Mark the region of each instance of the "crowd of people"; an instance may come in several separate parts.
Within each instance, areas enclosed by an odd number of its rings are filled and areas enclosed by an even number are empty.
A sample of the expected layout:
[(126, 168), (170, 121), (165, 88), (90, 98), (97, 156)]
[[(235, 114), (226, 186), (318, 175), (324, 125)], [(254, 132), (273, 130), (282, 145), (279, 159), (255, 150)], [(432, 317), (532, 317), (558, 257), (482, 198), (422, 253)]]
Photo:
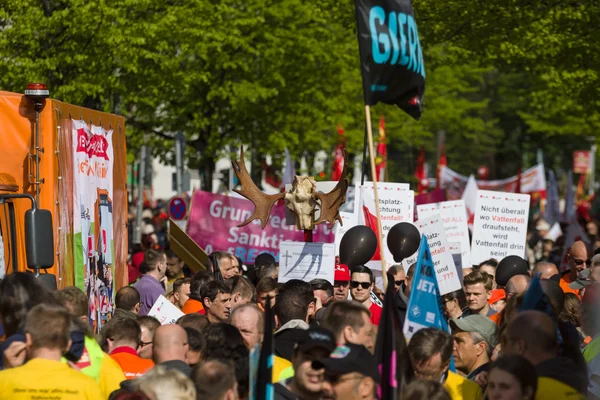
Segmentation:
[[(357, 399), (378, 399), (381, 369), (376, 354), (378, 328), (386, 299), (403, 324), (407, 314), (417, 266), (393, 265), (388, 272), (388, 281), (395, 289), (392, 300), (376, 287), (373, 272), (366, 266), (335, 265), (333, 284), (326, 280), (278, 282), (279, 267), (274, 257), (266, 252), (258, 256), (252, 269), (242, 265), (239, 259), (226, 252), (212, 252), (207, 270), (192, 272), (174, 252), (151, 246), (134, 258), (135, 279), (116, 293), (114, 314), (99, 332), (90, 332), (87, 297), (78, 287), (67, 287), (55, 292), (47, 291), (31, 273), (12, 273), (0, 282), (0, 317), (3, 339), (0, 345), (0, 399), (246, 399), (257, 388), (252, 365), (267, 334), (274, 339), (272, 381), (276, 400)], [(569, 270), (561, 274), (552, 255), (557, 253), (554, 245), (546, 255), (532, 262), (530, 268), (498, 279), (499, 264), (494, 259), (463, 270), (463, 289), (440, 296), (449, 331), (429, 327), (418, 330), (407, 344), (407, 359), (399, 361), (409, 366), (410, 378), (402, 382), (399, 398), (409, 400), (432, 399), (521, 399), (600, 398), (600, 258), (586, 242), (576, 240), (567, 251)], [(148, 313), (160, 296), (164, 296), (184, 314), (176, 323), (163, 325)], [(265, 333), (265, 309), (273, 310), (274, 331)]]

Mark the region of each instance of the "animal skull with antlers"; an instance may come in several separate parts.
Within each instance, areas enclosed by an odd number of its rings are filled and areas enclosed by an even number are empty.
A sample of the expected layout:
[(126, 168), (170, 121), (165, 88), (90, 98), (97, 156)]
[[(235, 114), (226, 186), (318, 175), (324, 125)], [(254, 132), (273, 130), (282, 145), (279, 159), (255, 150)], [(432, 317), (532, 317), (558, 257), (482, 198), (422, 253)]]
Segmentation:
[[(278, 201), (285, 198), (288, 206), (296, 215), (296, 224), (298, 229), (305, 230), (312, 230), (317, 225), (327, 221), (332, 227), (336, 220), (343, 224), (339, 214), (339, 209), (346, 199), (346, 194), (349, 183), (347, 175), (347, 152), (343, 148), (344, 165), (341, 177), (334, 189), (328, 193), (317, 193), (314, 177), (296, 176), (290, 192), (271, 195), (267, 195), (258, 188), (249, 175), (245, 165), (243, 148), (240, 157), (240, 161), (232, 160), (233, 169), (241, 185), (241, 190), (234, 189), (235, 192), (255, 203), (255, 209), (252, 215), (238, 227), (244, 226), (256, 219), (260, 219), (263, 230), (268, 221), (272, 207)], [(320, 215), (316, 222), (314, 217), (317, 206), (320, 211)]]

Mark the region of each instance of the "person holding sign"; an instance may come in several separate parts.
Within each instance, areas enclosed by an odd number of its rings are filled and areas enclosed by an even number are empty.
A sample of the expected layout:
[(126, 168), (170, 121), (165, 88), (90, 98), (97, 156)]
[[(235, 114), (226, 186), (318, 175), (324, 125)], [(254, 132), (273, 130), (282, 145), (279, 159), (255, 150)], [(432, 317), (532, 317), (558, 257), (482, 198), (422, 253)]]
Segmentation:
[(370, 322), (373, 324), (378, 326), (382, 311), (382, 307), (374, 303), (371, 299), (370, 293), (374, 285), (374, 279), (372, 271), (367, 266), (357, 266), (352, 268), (352, 272), (350, 284), (350, 292), (352, 299), (362, 304), (371, 312)]
[(488, 300), (490, 299), (492, 291), (492, 277), (484, 272), (478, 271), (474, 271), (463, 278), (463, 281), (465, 294), (467, 301), (468, 308), (463, 313), (462, 317), (479, 314), (485, 317), (490, 317), (496, 313), (489, 305)]

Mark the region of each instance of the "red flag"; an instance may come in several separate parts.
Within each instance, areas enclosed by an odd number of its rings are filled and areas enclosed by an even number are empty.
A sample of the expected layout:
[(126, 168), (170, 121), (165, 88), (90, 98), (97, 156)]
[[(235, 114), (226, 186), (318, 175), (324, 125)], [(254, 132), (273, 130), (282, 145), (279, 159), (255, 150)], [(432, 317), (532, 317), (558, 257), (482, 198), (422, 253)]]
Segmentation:
[(584, 188), (585, 186), (586, 174), (580, 174), (580, 176), (578, 184), (576, 191), (576, 197), (578, 202), (580, 202), (584, 199), (585, 195)]
[(340, 179), (343, 171), (344, 162), (343, 149), (345, 141), (345, 134), (343, 128), (339, 124), (337, 129), (338, 135), (341, 135), (338, 146), (336, 147), (333, 166), (332, 175), (332, 180), (336, 181)]
[(447, 160), (445, 152), (445, 145), (443, 145), (441, 149), (441, 153), (438, 162), (437, 174), (436, 178), (436, 189), (440, 189), (440, 178), (442, 166), (447, 166)]
[[(372, 214), (367, 207), (363, 205), (363, 213), (366, 226), (370, 228), (375, 234), (378, 239), (377, 243), (379, 243), (379, 239), (378, 230), (377, 220), (376, 216)], [(381, 260), (380, 250), (378, 245), (375, 253), (371, 260), (377, 261)]]
[(377, 181), (381, 182), (385, 181), (385, 171), (387, 160), (387, 148), (385, 132), (385, 125), (384, 118), (385, 117), (381, 116), (379, 126), (379, 137), (377, 146), (376, 163), (376, 167)]
[(425, 163), (425, 152), (424, 148), (421, 148), (418, 158), (414, 177), (417, 179), (417, 194), (419, 194), (427, 191), (428, 186), (424, 163)]

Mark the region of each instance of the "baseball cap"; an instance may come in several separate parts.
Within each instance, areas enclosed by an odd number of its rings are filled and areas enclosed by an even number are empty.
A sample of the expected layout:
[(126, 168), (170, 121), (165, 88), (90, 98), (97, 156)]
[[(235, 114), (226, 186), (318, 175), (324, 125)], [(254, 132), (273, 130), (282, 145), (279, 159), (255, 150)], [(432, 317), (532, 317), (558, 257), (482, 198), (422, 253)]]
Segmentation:
[(318, 347), (324, 348), (330, 352), (335, 349), (336, 345), (336, 341), (334, 336), (332, 332), (326, 329), (322, 328), (313, 328), (306, 330), (302, 331), (301, 335), (297, 339), (295, 350), (302, 351), (310, 350), (310, 349)]
[(481, 335), (486, 342), (491, 346), (496, 346), (496, 339), (497, 327), (495, 323), (488, 318), (478, 314), (476, 315), (470, 315), (460, 319), (454, 318), (451, 319), (451, 324), (458, 328), (460, 331), (467, 332), (475, 332)]
[(495, 289), (493, 290), (492, 290), (490, 299), (488, 301), (489, 304), (493, 304), (499, 301), (500, 300), (506, 299), (506, 294), (504, 289)]
[(334, 281), (350, 281), (351, 275), (350, 276), (350, 271), (348, 266), (344, 264), (337, 264), (335, 265), (334, 276)]
[(569, 284), (569, 287), (574, 290), (579, 290), (595, 282), (589, 280), (589, 276), (592, 269), (588, 268), (584, 270), (578, 273), (577, 279)]
[(372, 378), (378, 383), (379, 377), (376, 359), (367, 349), (365, 346), (361, 345), (347, 343), (336, 347), (328, 358), (317, 360), (312, 363), (314, 369), (326, 368), (324, 369), (331, 374), (340, 375), (356, 372)]

